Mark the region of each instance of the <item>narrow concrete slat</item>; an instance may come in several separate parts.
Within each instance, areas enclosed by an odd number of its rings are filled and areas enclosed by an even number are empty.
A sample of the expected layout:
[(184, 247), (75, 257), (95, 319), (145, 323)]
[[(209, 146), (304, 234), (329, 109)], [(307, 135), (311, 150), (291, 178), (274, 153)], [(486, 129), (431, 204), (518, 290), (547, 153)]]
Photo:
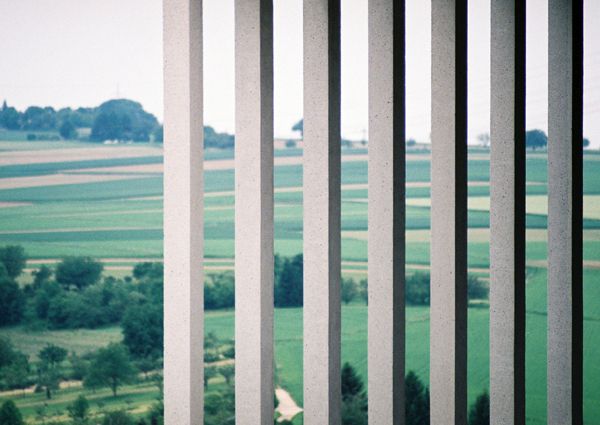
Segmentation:
[(548, 131), (548, 340), (547, 384), (548, 388), (548, 425), (578, 425), (583, 423), (583, 295), (582, 280), (583, 142), (583, 0), (549, 0), (548, 7), (549, 26)]
[(164, 265), (165, 269), (164, 302), (164, 363), (165, 423), (183, 425), (203, 425), (203, 331), (203, 171), (202, 0), (165, 0), (163, 4), (164, 26), (164, 162), (165, 166), (164, 183)]
[(467, 92), (467, 0), (432, 0), (432, 118), (431, 213), (431, 290), (430, 367), (431, 423), (466, 425), (467, 421)]
[(341, 265), (340, 258), (340, 211), (340, 172), (341, 168), (340, 141), (340, 0), (305, 0), (303, 8), (304, 22), (304, 140), (303, 177), (304, 199), (304, 415), (305, 425), (341, 424), (341, 397), (340, 352), (341, 339), (340, 284)]
[(491, 111), (490, 210), (490, 407), (491, 422), (495, 424), (525, 424), (525, 214), (525, 179), (525, 21), (526, 7), (525, 2), (517, 0), (491, 0)]
[(369, 184), (368, 223), (368, 271), (369, 291), (368, 314), (368, 367), (369, 425), (387, 425), (404, 423), (405, 312), (404, 308), (405, 226), (405, 0), (370, 0), (368, 16), (369, 46), (369, 147), (368, 180)]
[(272, 425), (274, 412), (273, 351), (273, 238), (274, 234), (273, 171), (273, 9), (272, 0), (235, 0), (235, 7), (236, 138), (235, 149), (235, 331), (236, 365), (235, 385), (236, 425)]

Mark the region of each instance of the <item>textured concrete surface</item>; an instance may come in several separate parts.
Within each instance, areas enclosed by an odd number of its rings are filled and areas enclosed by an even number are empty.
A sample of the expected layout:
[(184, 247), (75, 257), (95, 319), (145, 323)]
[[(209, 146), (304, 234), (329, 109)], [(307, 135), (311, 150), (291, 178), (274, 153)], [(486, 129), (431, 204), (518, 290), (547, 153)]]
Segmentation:
[(202, 0), (164, 0), (164, 131), (165, 135), (164, 156), (165, 169), (164, 180), (164, 263), (165, 269), (164, 302), (164, 367), (165, 423), (181, 425), (203, 425), (203, 295), (203, 198), (202, 79)]
[(525, 424), (525, 418), (525, 188), (525, 3), (518, 0), (491, 0), (491, 97), (490, 228), (490, 404), (491, 422), (495, 424)]
[(548, 203), (548, 365), (548, 424), (555, 425), (582, 424), (582, 400), (583, 382), (582, 371), (583, 347), (582, 249), (582, 179), (583, 157), (582, 139), (583, 83), (583, 0), (550, 0), (548, 5), (549, 19), (549, 64)]
[(369, 424), (387, 425), (404, 423), (404, 377), (405, 343), (404, 279), (405, 245), (405, 85), (404, 1), (386, 0), (369, 0), (369, 143), (368, 266), (369, 295), (368, 310), (368, 366)]
[(467, 147), (466, 143), (467, 115), (467, 0), (432, 0), (432, 121), (431, 246), (431, 297), (430, 360), (431, 424), (453, 424), (462, 425), (467, 423), (467, 238)]
[(306, 425), (341, 424), (341, 407), (340, 346), (341, 333), (340, 300), (340, 172), (341, 168), (340, 151), (340, 0), (304, 0), (304, 167), (303, 172), (304, 200), (304, 421)]
[(235, 323), (236, 373), (235, 379), (236, 405), (236, 425), (272, 425), (274, 408), (273, 355), (273, 138), (273, 21), (272, 0), (235, 0), (236, 135), (235, 154), (235, 273), (236, 290)]

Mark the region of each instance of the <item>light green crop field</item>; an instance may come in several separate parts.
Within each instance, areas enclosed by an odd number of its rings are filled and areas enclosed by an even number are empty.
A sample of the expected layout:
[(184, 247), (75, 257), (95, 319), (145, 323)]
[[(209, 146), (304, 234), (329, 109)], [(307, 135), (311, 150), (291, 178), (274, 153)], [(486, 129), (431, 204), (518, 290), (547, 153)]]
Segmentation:
[[(0, 151), (15, 155), (15, 161), (0, 161), (0, 245), (18, 244), (23, 246), (32, 260), (27, 267), (34, 268), (42, 261), (55, 261), (66, 255), (88, 255), (104, 260), (107, 273), (123, 276), (137, 261), (162, 258), (162, 207), (163, 181), (160, 166), (161, 156), (148, 151), (148, 147), (134, 145), (102, 147), (103, 156), (97, 154), (98, 147), (80, 143), (0, 141)], [(527, 408), (528, 424), (545, 423), (546, 313), (546, 288), (547, 162), (543, 151), (527, 155), (527, 260), (530, 273), (527, 289)], [(600, 308), (600, 154), (587, 152), (584, 161), (585, 395), (586, 424), (600, 424)], [(205, 248), (207, 273), (233, 266), (234, 240), (234, 178), (232, 151), (206, 152), (205, 191)], [(365, 150), (344, 151), (342, 170), (342, 273), (358, 277), (366, 276), (367, 246), (367, 166)], [(301, 150), (292, 149), (276, 153), (275, 182), (275, 252), (288, 257), (302, 252), (302, 169), (298, 160)], [(428, 152), (410, 153), (407, 158), (407, 270), (427, 269), (429, 264), (430, 164)], [(486, 278), (489, 273), (489, 153), (480, 150), (470, 152), (469, 171), (469, 235), (468, 258), (470, 271)], [(302, 338), (300, 309), (281, 309), (276, 312), (276, 349), (278, 382), (302, 405)], [(20, 328), (0, 329), (0, 335), (9, 335), (19, 348), (33, 356), (45, 342), (54, 342), (81, 353), (120, 338), (120, 331), (114, 328), (94, 331), (36, 332)], [(488, 308), (480, 306), (469, 308), (469, 397), (471, 401), (489, 385)], [(351, 362), (366, 380), (366, 307), (357, 303), (343, 308), (343, 359)], [(407, 368), (414, 370), (425, 380), (428, 376), (429, 308), (407, 307)], [(208, 312), (205, 328), (224, 338), (233, 337), (233, 312)], [(60, 152), (81, 149), (76, 159), (66, 160)], [(122, 155), (123, 149), (133, 149), (134, 155)], [(69, 182), (69, 176), (78, 176), (77, 184)], [(37, 154), (44, 162), (30, 162)]]

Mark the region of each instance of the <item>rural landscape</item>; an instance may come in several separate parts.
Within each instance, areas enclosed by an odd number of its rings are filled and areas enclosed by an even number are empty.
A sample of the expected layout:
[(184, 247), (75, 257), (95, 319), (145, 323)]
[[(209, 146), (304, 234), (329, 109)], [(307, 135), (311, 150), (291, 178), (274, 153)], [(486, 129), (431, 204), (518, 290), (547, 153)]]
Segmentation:
[[(19, 416), (26, 424), (162, 424), (162, 222), (163, 172), (162, 129), (156, 119), (140, 113), (141, 107), (122, 101), (86, 111), (70, 110), (44, 124), (23, 124), (23, 113), (16, 118), (5, 102), (2, 112), (14, 118), (10, 123), (0, 120), (0, 265), (0, 301), (3, 305), (0, 335), (0, 419)], [(205, 128), (205, 340), (207, 424), (233, 424), (234, 328), (234, 178), (233, 137)], [(302, 145), (291, 143), (275, 152), (275, 335), (277, 422), (302, 424)], [(342, 147), (342, 349), (345, 422), (349, 424), (366, 424), (367, 340), (367, 147), (346, 146)], [(407, 194), (406, 267), (407, 271), (406, 348), (407, 391), (415, 424), (427, 423), (429, 341), (430, 145), (413, 142), (407, 144)], [(546, 423), (547, 156), (544, 142), (533, 141), (527, 155), (527, 424)], [(468, 387), (472, 424), (477, 424), (477, 409), (485, 409), (489, 384), (489, 180), (489, 144), (469, 147), (469, 318)], [(584, 159), (584, 423), (600, 425), (600, 151), (586, 149)]]

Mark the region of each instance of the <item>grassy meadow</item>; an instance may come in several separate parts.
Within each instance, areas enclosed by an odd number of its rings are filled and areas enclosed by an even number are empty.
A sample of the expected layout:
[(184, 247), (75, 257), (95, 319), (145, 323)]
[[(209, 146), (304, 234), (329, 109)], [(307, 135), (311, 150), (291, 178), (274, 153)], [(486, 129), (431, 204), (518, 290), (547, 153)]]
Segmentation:
[[(98, 146), (77, 142), (0, 142), (0, 245), (19, 244), (25, 248), (30, 258), (29, 270), (67, 255), (89, 255), (103, 260), (107, 274), (126, 275), (136, 262), (162, 258), (162, 152), (160, 147), (146, 145)], [(528, 424), (545, 424), (547, 203), (547, 162), (544, 152), (533, 152), (527, 158), (527, 408)], [(584, 161), (584, 196), (585, 384), (585, 424), (600, 424), (600, 367), (597, 360), (600, 354), (600, 153), (587, 152)], [(207, 273), (233, 269), (234, 238), (234, 179), (232, 151), (208, 151), (206, 155), (205, 188), (205, 248)], [(342, 268), (345, 275), (361, 278), (366, 276), (367, 256), (367, 166), (365, 150), (348, 150), (343, 153), (342, 176)], [(275, 186), (275, 251), (286, 257), (302, 251), (302, 185), (301, 150), (276, 151)], [(408, 271), (427, 269), (429, 264), (430, 174), (430, 155), (428, 151), (410, 151), (407, 157), (407, 265)], [(487, 278), (489, 273), (489, 151), (472, 149), (469, 154), (469, 265), (471, 272)], [(302, 406), (302, 310), (293, 308), (276, 310), (276, 347), (277, 381)], [(10, 337), (18, 348), (32, 357), (48, 341), (81, 353), (120, 339), (120, 328), (73, 331), (36, 331), (19, 327), (0, 329), (0, 334)], [(489, 310), (484, 304), (469, 308), (469, 402), (489, 386)], [(351, 362), (366, 381), (367, 308), (357, 301), (343, 308), (343, 359)], [(428, 379), (429, 333), (429, 310), (425, 307), (407, 307), (407, 369), (415, 370), (424, 380)], [(126, 405), (135, 413), (149, 408), (159, 392), (155, 385), (146, 382), (126, 388), (117, 401), (100, 391), (90, 395), (92, 408), (100, 410), (114, 403)], [(206, 331), (213, 331), (221, 338), (233, 338), (233, 311), (207, 312)], [(14, 396), (25, 415), (33, 419), (44, 401), (40, 395)], [(70, 388), (59, 392), (50, 409), (60, 412), (80, 389)]]

